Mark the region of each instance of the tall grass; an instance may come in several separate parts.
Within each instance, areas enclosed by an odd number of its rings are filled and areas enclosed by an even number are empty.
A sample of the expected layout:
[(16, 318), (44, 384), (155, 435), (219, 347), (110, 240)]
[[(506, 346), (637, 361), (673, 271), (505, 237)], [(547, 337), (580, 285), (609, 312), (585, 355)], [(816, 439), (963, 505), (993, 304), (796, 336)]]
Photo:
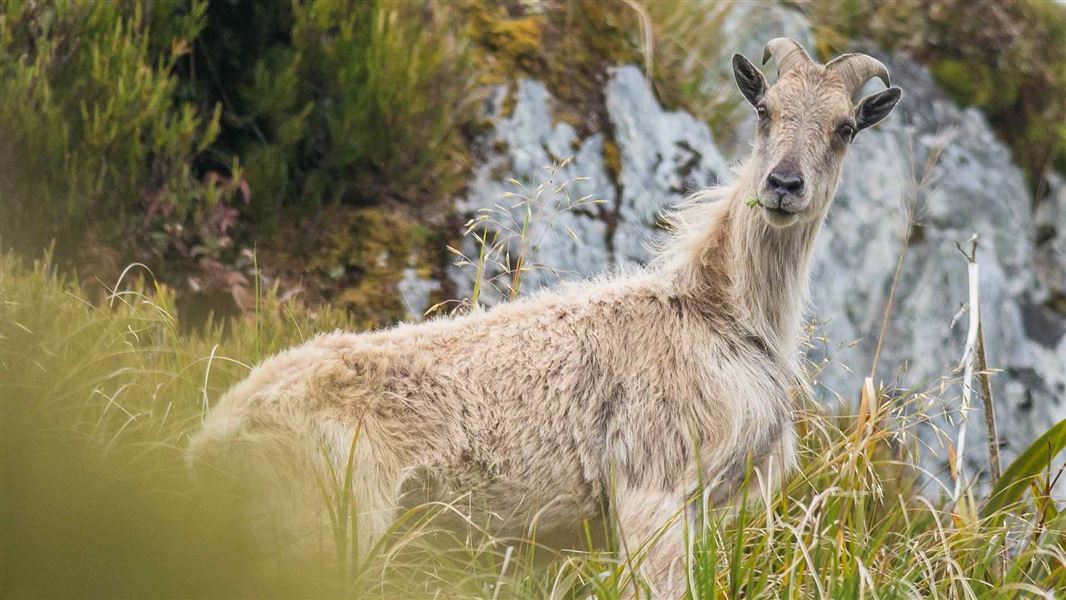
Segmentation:
[[(193, 486), (181, 456), (208, 405), (249, 370), (250, 362), (318, 332), (349, 325), (342, 314), (281, 304), (265, 289), (256, 316), (233, 323), (225, 336), (219, 324), (208, 323), (200, 333), (183, 334), (176, 323), (172, 294), (137, 266), (96, 300), (44, 260), (27, 267), (11, 254), (0, 257), (0, 406), (3, 418), (2, 588), (5, 596), (318, 596), (362, 598), (615, 598), (647, 592), (615, 554), (588, 545), (567, 551), (552, 550), (530, 539), (501, 538), (465, 516), (461, 503), (420, 506), (403, 514), (389, 535), (368, 552), (322, 557), (320, 569), (284, 562), (269, 548), (257, 546), (240, 523), (238, 498)], [(799, 414), (800, 466), (778, 491), (768, 489), (754, 472), (742, 493), (749, 501), (734, 509), (707, 506), (694, 497), (695, 528), (688, 531), (694, 552), (687, 574), (692, 598), (790, 597), (951, 598), (1051, 597), (1066, 586), (1066, 520), (1051, 496), (1058, 479), (1038, 447), (1027, 455), (1026, 479), (983, 511), (984, 499), (953, 505), (947, 490), (923, 489), (911, 455), (937, 390), (885, 391), (866, 386), (865, 412), (857, 416), (807, 403)], [(339, 546), (353, 547), (356, 506), (332, 489), (345, 489), (357, 465), (322, 485), (333, 506)], [(439, 514), (459, 516), (461, 527), (441, 527)]]

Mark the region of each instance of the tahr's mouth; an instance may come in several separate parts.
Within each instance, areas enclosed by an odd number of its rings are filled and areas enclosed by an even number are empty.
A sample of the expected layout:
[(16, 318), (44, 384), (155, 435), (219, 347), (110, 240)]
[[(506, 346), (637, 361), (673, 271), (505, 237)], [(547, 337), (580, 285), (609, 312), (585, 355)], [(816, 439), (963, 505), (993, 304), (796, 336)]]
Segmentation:
[(764, 217), (771, 226), (778, 227), (786, 227), (798, 221), (801, 214), (805, 212), (807, 205), (803, 198), (789, 194), (762, 191), (758, 196), (749, 199), (748, 205), (753, 207), (757, 205), (762, 208)]
[(800, 213), (795, 212), (791, 212), (777, 208), (762, 207), (762, 216), (770, 226), (779, 229), (787, 227), (794, 224), (800, 220)]
[(781, 208), (777, 208), (764, 206), (763, 208), (769, 213), (775, 215), (783, 217), (789, 217), (793, 216), (797, 214)]
[(765, 219), (772, 227), (779, 228), (787, 227), (798, 221), (803, 211), (794, 212), (781, 208), (777, 208), (763, 205), (763, 215)]

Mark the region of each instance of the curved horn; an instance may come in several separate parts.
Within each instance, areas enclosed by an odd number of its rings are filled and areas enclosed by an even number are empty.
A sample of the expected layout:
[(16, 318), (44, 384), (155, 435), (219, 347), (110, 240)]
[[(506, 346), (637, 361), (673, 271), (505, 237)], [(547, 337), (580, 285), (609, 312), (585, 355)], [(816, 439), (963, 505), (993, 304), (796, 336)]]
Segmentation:
[(776, 62), (779, 78), (788, 71), (802, 64), (812, 64), (811, 58), (800, 44), (789, 38), (780, 37), (770, 40), (765, 47), (762, 62), (764, 66), (772, 56)]
[(868, 81), (874, 77), (879, 78), (887, 87), (891, 85), (888, 71), (885, 65), (878, 60), (864, 54), (850, 53), (839, 56), (825, 65), (827, 69), (835, 73), (842, 78), (849, 96), (853, 96)]

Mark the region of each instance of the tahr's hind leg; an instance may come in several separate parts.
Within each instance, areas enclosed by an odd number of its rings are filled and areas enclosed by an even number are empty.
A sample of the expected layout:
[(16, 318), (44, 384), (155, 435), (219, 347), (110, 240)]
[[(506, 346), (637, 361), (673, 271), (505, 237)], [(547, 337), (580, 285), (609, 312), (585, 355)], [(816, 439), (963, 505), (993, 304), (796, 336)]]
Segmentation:
[(202, 431), (192, 440), (188, 456), (197, 478), (214, 491), (236, 493), (246, 523), (254, 539), (269, 553), (324, 564), (347, 564), (356, 557), (366, 558), (376, 542), (385, 534), (395, 518), (402, 471), (383, 462), (361, 430), (335, 422), (296, 416), (243, 411), (237, 416), (224, 402), (209, 416)]
[[(317, 478), (326, 506), (339, 555), (364, 559), (368, 558), (375, 546), (389, 530), (398, 513), (404, 470), (387, 460), (380, 448), (376, 448), (365, 435), (361, 426), (353, 429), (336, 422), (318, 424), (322, 442), (320, 448), (323, 458), (317, 470)], [(346, 549), (339, 548), (343, 544), (347, 545)]]

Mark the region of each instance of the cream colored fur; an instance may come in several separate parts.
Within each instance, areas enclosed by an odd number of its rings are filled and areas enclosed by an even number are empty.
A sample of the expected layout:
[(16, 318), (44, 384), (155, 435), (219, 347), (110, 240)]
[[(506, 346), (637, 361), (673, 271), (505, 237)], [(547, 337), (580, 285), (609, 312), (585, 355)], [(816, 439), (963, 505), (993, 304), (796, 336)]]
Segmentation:
[[(489, 507), (499, 529), (525, 535), (534, 519), (538, 534), (580, 532), (583, 519), (597, 519), (606, 508), (630, 558), (642, 557), (641, 569), (659, 596), (676, 597), (684, 590), (683, 563), (687, 500), (704, 494), (721, 507), (741, 482), (749, 455), (762, 475), (780, 479), (794, 461), (794, 398), (802, 383), (798, 348), (812, 245), (839, 179), (839, 161), (829, 164), (811, 207), (816, 213), (789, 227), (772, 225), (761, 209), (745, 206), (766, 174), (758, 140), (751, 160), (741, 167), (733, 187), (703, 192), (670, 216), (674, 231), (655, 262), (646, 269), (560, 287), (483, 312), (362, 334), (334, 332), (268, 359), (220, 400), (191, 444), (195, 461), (233, 453), (248, 457), (235, 464), (266, 479), (282, 500), (269, 503), (302, 524), (298, 507), (323, 509), (314, 474), (328, 460), (341, 473), (357, 435), (353, 489), (365, 548), (382, 534), (405, 502), (404, 489), (414, 498), (451, 500), (473, 490), (477, 505)], [(672, 524), (657, 542), (646, 542), (673, 518)]]

